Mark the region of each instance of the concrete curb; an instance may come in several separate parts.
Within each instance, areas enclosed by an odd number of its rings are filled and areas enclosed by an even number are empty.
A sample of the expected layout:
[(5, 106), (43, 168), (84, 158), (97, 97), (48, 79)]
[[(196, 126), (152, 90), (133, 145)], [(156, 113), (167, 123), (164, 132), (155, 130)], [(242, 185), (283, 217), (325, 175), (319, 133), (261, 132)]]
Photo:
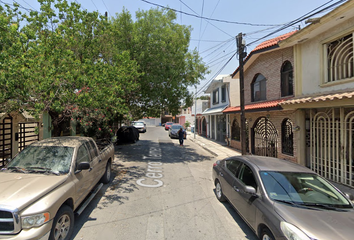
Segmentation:
[(193, 138), (194, 137), (190, 137), (189, 140), (190, 140), (197, 144), (210, 153), (214, 156), (216, 157), (219, 155), (213, 151), (207, 147), (206, 148), (205, 144), (198, 142), (198, 140)]

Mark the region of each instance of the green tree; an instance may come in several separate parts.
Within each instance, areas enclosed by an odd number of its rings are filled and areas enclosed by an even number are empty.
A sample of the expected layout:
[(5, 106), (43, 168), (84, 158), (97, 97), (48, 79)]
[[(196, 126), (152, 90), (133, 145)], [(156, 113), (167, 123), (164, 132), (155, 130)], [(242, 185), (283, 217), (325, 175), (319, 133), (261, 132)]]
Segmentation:
[(175, 22), (176, 18), (176, 14), (172, 11), (156, 9), (152, 9), (148, 11), (140, 11), (136, 12), (136, 21), (134, 22), (129, 12), (125, 10), (119, 14), (112, 20), (114, 31), (114, 39), (115, 45), (120, 46), (122, 51), (128, 49), (131, 59), (136, 61), (139, 66), (139, 72), (142, 74), (135, 80), (139, 87), (126, 99), (133, 116), (139, 118), (145, 114), (147, 116), (159, 116), (162, 109), (168, 109), (173, 115), (177, 114), (182, 103), (186, 105), (192, 105), (193, 97), (188, 91), (188, 87), (197, 84), (204, 76), (208, 71), (198, 54), (197, 50), (189, 51), (189, 46), (191, 27), (180, 25)]
[[(4, 57), (11, 56), (10, 61), (6, 59), (1, 67), (1, 84), (5, 89), (9, 89), (9, 93), (1, 97), (1, 101), (8, 103), (12, 101), (5, 110), (16, 109), (22, 109), (30, 111), (36, 116), (44, 112), (50, 113), (55, 131), (54, 135), (59, 135), (64, 122), (72, 117), (74, 107), (85, 112), (89, 109), (99, 109), (106, 116), (128, 113), (129, 109), (125, 103), (125, 95), (136, 88), (132, 80), (139, 76), (136, 63), (130, 59), (129, 53), (113, 47), (109, 41), (111, 33), (111, 26), (104, 17), (95, 12), (90, 13), (85, 10), (81, 10), (79, 5), (62, 0), (55, 1), (51, 0), (40, 0), (41, 11), (20, 15), (28, 23), (21, 28), (7, 22), (8, 33), (17, 36), (10, 47), (1, 50)], [(7, 19), (14, 18), (14, 14), (8, 10), (13, 15)], [(110, 48), (110, 55), (106, 52)]]

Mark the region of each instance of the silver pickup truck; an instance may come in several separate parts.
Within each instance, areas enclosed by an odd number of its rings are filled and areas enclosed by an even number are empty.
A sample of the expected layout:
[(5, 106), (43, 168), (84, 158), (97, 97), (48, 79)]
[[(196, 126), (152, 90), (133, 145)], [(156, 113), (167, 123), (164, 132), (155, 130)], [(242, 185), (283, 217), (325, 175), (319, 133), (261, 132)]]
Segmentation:
[(72, 235), (74, 224), (74, 213), (80, 214), (103, 185), (102, 183), (109, 183), (111, 176), (111, 164), (114, 159), (114, 145), (109, 142), (95, 142), (92, 138), (84, 137), (59, 137), (42, 140), (30, 145), (11, 160), (0, 172), (0, 239), (17, 240), (43, 239), (68, 240)]

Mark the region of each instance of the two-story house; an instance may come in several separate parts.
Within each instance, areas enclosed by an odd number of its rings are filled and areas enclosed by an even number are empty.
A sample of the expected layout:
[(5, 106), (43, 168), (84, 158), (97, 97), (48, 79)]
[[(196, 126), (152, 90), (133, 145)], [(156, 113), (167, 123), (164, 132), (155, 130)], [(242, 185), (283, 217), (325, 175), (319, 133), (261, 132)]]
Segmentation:
[(207, 126), (205, 117), (203, 117), (202, 113), (207, 109), (209, 108), (210, 104), (210, 98), (209, 100), (203, 99), (196, 99), (194, 102), (193, 106), (191, 108), (191, 114), (194, 119), (193, 124), (194, 129), (192, 130), (194, 131), (200, 135), (206, 137), (207, 137)]
[(313, 19), (312, 23), (280, 43), (280, 48), (293, 48), (295, 56), (294, 67), (295, 83), (294, 98), (281, 103), (282, 108), (295, 113), (299, 129), (299, 135), (298, 162), (309, 167), (324, 177), (354, 187), (354, 56), (354, 1), (348, 1), (320, 18)]
[[(292, 97), (294, 93), (293, 72), (294, 60), (292, 47), (280, 47), (279, 42), (294, 34), (296, 32), (291, 32), (275, 38), (265, 41), (252, 50), (246, 58), (244, 62), (244, 84), (246, 131), (246, 139), (247, 151), (253, 154), (265, 156), (271, 156), (296, 161), (296, 153), (297, 145), (295, 140), (297, 136), (297, 121), (295, 113), (293, 110), (284, 111), (279, 104), (284, 101)], [(240, 118), (241, 111), (240, 106), (231, 106), (223, 111), (225, 114), (230, 116), (231, 129), (231, 145), (237, 149), (241, 149), (241, 116)], [(239, 69), (237, 68), (232, 75), (234, 79), (239, 79)]]
[(210, 83), (205, 92), (210, 94), (210, 108), (206, 109), (202, 114), (205, 118), (207, 129), (207, 137), (211, 138), (217, 141), (223, 141), (227, 138), (226, 125), (227, 120), (225, 115), (223, 114), (223, 110), (229, 106), (229, 82), (224, 82), (223, 78), (229, 75), (219, 75)]

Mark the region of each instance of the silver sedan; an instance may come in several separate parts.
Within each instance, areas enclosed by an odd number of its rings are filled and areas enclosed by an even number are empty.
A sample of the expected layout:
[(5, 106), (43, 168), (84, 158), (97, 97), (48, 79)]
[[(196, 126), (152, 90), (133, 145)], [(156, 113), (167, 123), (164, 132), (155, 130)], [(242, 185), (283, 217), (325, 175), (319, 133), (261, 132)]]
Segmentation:
[(216, 198), (220, 201), (228, 200), (246, 222), (262, 240), (313, 240), (317, 239), (326, 240), (344, 240), (353, 239), (354, 231), (354, 210), (351, 195), (342, 193), (326, 180), (308, 168), (288, 161), (275, 158), (256, 156), (237, 156), (214, 162), (212, 173), (215, 185)]

